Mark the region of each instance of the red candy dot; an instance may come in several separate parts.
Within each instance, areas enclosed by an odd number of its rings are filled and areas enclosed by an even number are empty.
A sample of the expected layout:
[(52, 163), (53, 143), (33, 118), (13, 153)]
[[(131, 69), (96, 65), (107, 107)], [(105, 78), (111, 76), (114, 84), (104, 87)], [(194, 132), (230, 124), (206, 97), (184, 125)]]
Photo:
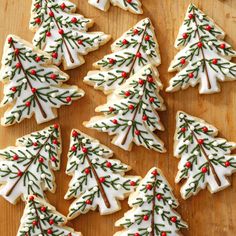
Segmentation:
[(136, 57), (139, 58), (143, 57), (142, 56), (142, 55), (139, 51), (137, 54), (136, 52)]
[(174, 223), (178, 222), (177, 221), (177, 218), (175, 217), (171, 217), (171, 221)]
[(52, 219), (50, 219), (49, 222), (50, 225), (53, 225), (54, 224), (54, 220)]
[(124, 70), (121, 75), (123, 78), (127, 78), (127, 74)]
[(143, 218), (144, 221), (146, 221), (150, 218), (149, 217), (148, 215), (144, 215)]
[(64, 30), (63, 29), (59, 29), (58, 32), (59, 34), (63, 35), (64, 34)]
[(152, 171), (152, 175), (155, 176), (159, 175), (158, 174), (158, 172), (159, 171), (156, 170)]
[(198, 144), (202, 145), (204, 143), (204, 139), (198, 139), (197, 142), (198, 140)]
[(208, 128), (207, 127), (203, 127), (202, 130), (205, 134), (206, 133), (208, 132)]
[(162, 232), (161, 235), (162, 236), (167, 236), (166, 232)]
[(194, 76), (194, 74), (193, 73), (189, 73), (188, 76), (189, 78), (193, 78)]
[(202, 42), (198, 42), (197, 44), (198, 48), (202, 48), (203, 44)]
[(183, 66), (186, 62), (186, 59), (184, 58), (183, 57), (180, 61), (180, 62)]
[(65, 3), (62, 3), (60, 6), (63, 11), (66, 7)]
[(136, 36), (139, 32), (137, 29), (134, 29), (133, 32)]
[(73, 129), (72, 136), (74, 137), (78, 137), (78, 132), (74, 130)]
[(86, 147), (82, 147), (82, 151), (83, 153), (87, 153), (88, 151)]
[(105, 178), (103, 177), (102, 176), (99, 180), (100, 183), (104, 183), (105, 182)]
[(43, 163), (44, 162), (44, 158), (43, 157), (39, 157), (38, 161), (40, 162), (38, 163)]
[(36, 75), (36, 70), (31, 70), (30, 74), (31, 72), (31, 75)]
[(13, 160), (18, 160), (19, 158), (17, 154), (16, 153), (13, 157)]
[(193, 14), (189, 14), (188, 17), (189, 19), (193, 19), (194, 17), (194, 15)]
[(56, 158), (53, 156), (52, 155), (51, 160), (52, 162), (56, 162)]
[(47, 211), (46, 210), (46, 207), (44, 205), (43, 208), (42, 206), (40, 210), (43, 212)]
[(31, 89), (32, 93), (36, 93), (37, 89), (35, 88), (33, 88)]
[(91, 205), (92, 203), (92, 201), (88, 199), (84, 202), (88, 205)]
[(57, 77), (57, 75), (55, 74), (51, 74), (50, 77), (51, 79), (55, 80)]
[(118, 123), (117, 119), (115, 119), (111, 122), (114, 124), (118, 124)]
[(71, 151), (75, 152), (77, 149), (75, 145), (74, 144), (71, 148)]
[(111, 168), (112, 165), (110, 161), (109, 163), (107, 160), (106, 165), (106, 167)]
[(35, 8), (38, 9), (42, 6), (41, 5), (37, 3), (36, 5), (35, 3)]
[(228, 161), (226, 161), (225, 164), (226, 167), (229, 167), (230, 166), (230, 162)]
[(135, 233), (134, 236), (140, 236), (140, 234), (139, 233)]
[(130, 96), (130, 92), (128, 91), (126, 91), (125, 94), (126, 97), (129, 97)]
[(152, 104), (155, 100), (153, 97), (150, 97), (149, 100)]
[(139, 130), (135, 130), (135, 133), (138, 137), (140, 135), (140, 131)]
[(128, 3), (132, 3), (132, 0), (127, 0)]
[(141, 79), (140, 78), (138, 83), (141, 85), (145, 84), (144, 83), (144, 80)]
[(213, 28), (209, 25), (208, 25), (204, 28), (208, 31), (209, 31)]
[(71, 102), (71, 100), (72, 100), (70, 96), (69, 95), (66, 99), (67, 103)]
[(116, 60), (115, 60), (112, 58), (109, 59), (109, 64), (115, 64)]
[(149, 83), (153, 83), (154, 81), (153, 77), (152, 76), (148, 76), (148, 81)]
[(115, 110), (113, 107), (109, 107), (109, 111), (112, 112)]
[(202, 173), (206, 173), (208, 171), (207, 167), (202, 167), (201, 171)]
[(32, 222), (33, 226), (39, 225), (38, 224), (38, 222), (36, 221), (34, 221)]
[(145, 41), (149, 41), (150, 40), (150, 36), (148, 35), (145, 36)]
[(54, 13), (52, 11), (48, 11), (50, 12), (48, 13), (50, 17), (54, 17)]
[(41, 19), (40, 18), (36, 18), (35, 21), (35, 23), (40, 24), (41, 23)]
[(47, 232), (47, 234), (52, 234), (54, 232), (50, 229), (48, 229)]
[(9, 89), (12, 91), (15, 92), (17, 91), (17, 88), (15, 87), (13, 87)]
[(53, 127), (54, 125), (54, 129), (58, 129), (59, 128), (59, 124), (54, 124)]
[(213, 62), (211, 63), (216, 65), (218, 61), (217, 59), (213, 59), (212, 61)]
[(160, 200), (162, 199), (162, 195), (161, 194), (157, 194), (156, 197), (159, 201)]
[(182, 37), (184, 38), (182, 39), (187, 39), (188, 38), (188, 34), (187, 33), (183, 33)]
[(35, 59), (36, 63), (37, 62), (41, 61), (41, 57), (37, 56)]
[(30, 101), (27, 101), (25, 104), (26, 107), (30, 107), (31, 103)]
[(134, 108), (134, 107), (131, 103), (128, 108), (130, 109), (128, 110), (133, 110)]
[(148, 119), (147, 115), (143, 115), (142, 119), (143, 121), (147, 121)]
[(146, 187), (147, 190), (151, 190), (152, 189), (152, 185), (151, 184), (147, 184)]
[(185, 133), (186, 132), (186, 128), (184, 127), (182, 127), (181, 130), (182, 133)]
[(123, 38), (122, 43), (124, 45), (128, 44), (128, 42), (125, 38), (124, 40)]
[(73, 17), (71, 20), (72, 23), (77, 23), (77, 21), (78, 21), (76, 17)]
[(192, 164), (191, 162), (186, 162), (185, 166), (188, 168), (191, 168)]
[(17, 62), (19, 63), (16, 63), (16, 68), (21, 68), (22, 64), (21, 66), (21, 63)]
[(58, 144), (58, 140), (56, 139), (54, 139), (53, 142), (53, 144), (57, 145)]
[(226, 46), (223, 42), (220, 46), (221, 49), (225, 49)]
[(38, 146), (38, 144), (39, 143), (35, 142), (34, 141), (33, 146), (37, 147), (35, 146)]
[(19, 170), (17, 174), (18, 177), (21, 177), (23, 174), (24, 173)]
[(58, 53), (57, 52), (53, 52), (52, 55), (53, 58), (56, 59), (58, 58)]
[(8, 43), (12, 43), (13, 40), (12, 37), (9, 37), (8, 39)]
[(85, 174), (89, 174), (90, 173), (90, 169), (88, 168), (85, 169)]
[(17, 47), (14, 51), (15, 55), (18, 55), (20, 51), (19, 50)]
[(81, 45), (83, 44), (83, 40), (78, 40), (78, 44)]
[(130, 181), (130, 186), (135, 186), (136, 184), (136, 182), (132, 181)]
[(29, 196), (29, 200), (32, 201), (34, 200), (34, 196)]

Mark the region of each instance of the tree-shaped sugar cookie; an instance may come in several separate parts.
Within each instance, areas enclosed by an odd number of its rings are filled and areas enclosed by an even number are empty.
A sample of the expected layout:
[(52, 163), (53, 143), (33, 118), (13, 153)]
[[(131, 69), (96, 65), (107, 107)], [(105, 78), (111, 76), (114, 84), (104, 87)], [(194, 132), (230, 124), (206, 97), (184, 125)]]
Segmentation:
[(130, 195), (128, 203), (132, 210), (128, 211), (125, 216), (116, 222), (115, 226), (123, 226), (125, 229), (116, 233), (115, 236), (157, 236), (172, 236), (181, 235), (178, 231), (182, 228), (186, 228), (188, 227), (186, 223), (182, 221), (181, 216), (173, 210), (178, 207), (178, 202), (173, 195), (172, 190), (167, 181), (162, 174), (160, 170), (156, 168), (152, 168), (141, 182), (134, 193)]
[(32, 45), (16, 36), (12, 35), (9, 35), (6, 41), (2, 61), (2, 65), (0, 73), (0, 79), (4, 84), (4, 96), (0, 106), (9, 106), (9, 109), (5, 113), (0, 123), (5, 126), (14, 124), (15, 122), (19, 123), (26, 118), (30, 118), (34, 113), (37, 123), (43, 123), (57, 117), (56, 109), (63, 105), (70, 105), (72, 101), (78, 99), (84, 95), (84, 92), (76, 86), (69, 86), (62, 83), (69, 79), (69, 76), (61, 71), (56, 67), (51, 65), (51, 59), (49, 55), (41, 51), (35, 50)]
[(54, 193), (56, 186), (54, 180), (54, 176), (53, 171), (59, 170), (60, 166), (61, 143), (60, 136), (60, 132), (58, 124), (53, 125), (40, 131), (34, 132), (16, 140), (16, 147), (9, 147), (3, 150), (0, 150), (0, 182), (1, 184), (0, 193), (5, 199), (14, 204), (20, 197), (25, 201), (30, 194), (37, 194), (37, 196), (44, 197), (44, 191), (48, 190)]
[(218, 132), (216, 128), (200, 119), (189, 115), (183, 112), (177, 112), (177, 120), (175, 138), (174, 155), (179, 158), (181, 158), (178, 168), (178, 173), (176, 177), (176, 182), (179, 182), (184, 179), (188, 179), (181, 188), (181, 194), (184, 199), (197, 194), (202, 189), (207, 187), (212, 194), (227, 187), (231, 184), (226, 177), (236, 171), (236, 156), (231, 154), (231, 150), (236, 148), (236, 144), (232, 142), (228, 142), (224, 139), (216, 137)]
[(18, 231), (17, 236), (50, 236), (48, 235), (57, 236), (82, 236), (81, 232), (75, 232), (73, 229), (66, 226), (67, 221), (66, 217), (61, 214), (57, 211), (56, 211), (55, 207), (51, 205), (42, 199), (32, 195), (28, 197), (23, 215), (21, 219), (21, 223)]
[(30, 29), (36, 33), (33, 40), (33, 44), (37, 47), (47, 52), (52, 56), (54, 64), (59, 65), (63, 62), (64, 69), (71, 69), (79, 66), (84, 63), (83, 55), (85, 55), (89, 52), (97, 49), (111, 38), (102, 32), (90, 32), (92, 33), (85, 32), (93, 25), (93, 21), (85, 18), (81, 15), (74, 13), (76, 9), (76, 5), (66, 0), (33, 0), (32, 4), (30, 25)]
[(148, 64), (152, 64), (157, 67), (161, 63), (160, 59), (159, 48), (156, 38), (153, 26), (152, 25), (150, 19), (146, 18), (137, 23), (135, 26), (126, 32), (112, 44), (111, 48), (113, 53), (105, 56), (105, 57), (94, 64), (96, 68), (100, 69), (100, 71), (90, 71), (86, 77), (84, 78), (84, 82), (95, 87), (95, 89), (103, 90), (106, 94), (111, 92), (122, 84), (131, 76), (136, 73), (144, 66)]
[(115, 6), (117, 6), (125, 10), (127, 10), (135, 14), (142, 14), (143, 12), (141, 7), (142, 5), (140, 0), (88, 0), (89, 4), (90, 4), (99, 9), (103, 11), (107, 11), (109, 9), (110, 5), (111, 4)]
[(99, 141), (88, 136), (77, 130), (73, 130), (71, 136), (71, 142), (66, 173), (69, 175), (73, 176), (69, 186), (69, 188), (65, 198), (68, 199), (75, 197), (77, 199), (70, 205), (68, 217), (70, 220), (81, 214), (85, 214), (90, 210), (94, 210), (98, 207), (101, 214), (103, 215), (112, 213), (120, 210), (119, 200), (122, 200), (132, 192), (133, 192), (140, 179), (138, 176), (125, 176), (125, 172), (130, 171), (130, 167), (115, 159), (108, 159), (114, 154), (111, 150), (105, 146), (99, 143)]
[(175, 71), (179, 71), (170, 81), (170, 85), (167, 89), (168, 92), (173, 92), (181, 89), (185, 89), (191, 86), (193, 87), (200, 83), (199, 90), (201, 94), (215, 93), (220, 91), (218, 81), (236, 80), (236, 64), (231, 62), (230, 61), (232, 57), (236, 57), (236, 51), (233, 50), (231, 46), (223, 41), (225, 34), (223, 30), (215, 24), (213, 20), (207, 16), (191, 3), (188, 9), (184, 22), (179, 31), (179, 33), (174, 46), (181, 51), (176, 55), (169, 68), (170, 72)]
[(122, 85), (113, 92), (108, 98), (108, 103), (97, 108), (96, 111), (104, 113), (104, 116), (93, 117), (89, 122), (83, 123), (86, 127), (95, 129), (103, 132), (107, 132), (111, 135), (116, 135), (113, 139), (112, 143), (126, 150), (131, 150), (133, 141), (137, 145), (141, 145), (149, 149), (155, 150), (159, 152), (165, 152), (164, 144), (154, 133), (155, 130), (164, 130), (163, 125), (162, 125), (157, 111), (161, 111), (165, 110), (165, 105), (163, 104), (163, 100), (159, 94), (159, 90), (162, 89), (162, 84), (159, 78), (158, 71), (150, 65), (148, 65), (132, 76)]

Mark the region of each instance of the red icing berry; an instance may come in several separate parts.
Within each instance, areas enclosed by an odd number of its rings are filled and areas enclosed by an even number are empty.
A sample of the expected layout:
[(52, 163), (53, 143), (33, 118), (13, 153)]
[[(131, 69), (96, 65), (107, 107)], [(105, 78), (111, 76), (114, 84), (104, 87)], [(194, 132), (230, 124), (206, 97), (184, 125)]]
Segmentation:
[(188, 163), (187, 161), (185, 165), (187, 168), (191, 168), (192, 167), (192, 163), (188, 161)]
[(148, 119), (147, 115), (143, 115), (142, 119), (143, 121), (147, 121)]
[(194, 18), (194, 14), (189, 14), (188, 17), (189, 19), (193, 19)]
[(226, 46), (223, 42), (220, 46), (221, 49), (225, 49)]
[(56, 158), (53, 156), (52, 155), (51, 160), (52, 162), (56, 162)]
[(50, 225), (53, 225), (54, 224), (54, 220), (52, 219), (50, 219), (49, 222)]
[(41, 57), (37, 56), (35, 59), (36, 63), (37, 62), (41, 61)]
[(20, 51), (19, 50), (17, 47), (14, 51), (15, 55), (18, 55)]
[(78, 21), (76, 17), (73, 17), (71, 20), (72, 23), (77, 23), (77, 21)]
[(35, 23), (40, 24), (41, 23), (41, 19), (40, 18), (36, 18), (35, 21)]
[(128, 91), (126, 91), (125, 94), (126, 97), (129, 97), (130, 96), (130, 92)]
[(139, 130), (135, 130), (135, 133), (138, 137), (140, 135), (140, 131)]
[(198, 140), (198, 144), (202, 145), (204, 143), (204, 139), (198, 139), (197, 142)]
[(112, 165), (111, 162), (107, 161), (106, 163), (106, 167), (111, 168)]
[(58, 129), (59, 128), (59, 124), (56, 123), (52, 126), (54, 126), (54, 129)]
[(52, 55), (52, 56), (55, 60), (56, 58), (57, 60), (58, 54), (57, 52), (53, 52)]
[(71, 102), (71, 100), (72, 100), (70, 96), (69, 95), (66, 99), (67, 103)]
[(36, 75), (36, 70), (33, 69), (32, 71), (31, 69), (31, 73), (30, 71), (31, 75)]
[(152, 185), (151, 184), (147, 184), (146, 187), (147, 190), (151, 190), (152, 189)]
[(23, 174), (24, 173), (19, 170), (17, 174), (18, 177), (21, 177)]
[(128, 3), (132, 3), (132, 0), (127, 0)]
[(152, 104), (155, 100), (153, 97), (150, 97), (149, 100)]
[(137, 54), (136, 52), (136, 57), (139, 58), (143, 57), (142, 56), (142, 55), (139, 51)]
[(113, 107), (109, 107), (109, 111), (112, 112), (115, 110)]
[(32, 222), (33, 226), (39, 225), (38, 224), (38, 222), (36, 221), (34, 221)]
[(230, 166), (230, 162), (228, 161), (226, 161), (225, 164), (226, 167), (229, 167)]
[(130, 109), (128, 110), (133, 110), (134, 108), (134, 107), (131, 103), (128, 108)]
[(109, 64), (115, 64), (116, 60), (112, 58), (109, 59)]
[(54, 13), (52, 11), (48, 11), (50, 12), (48, 13), (50, 17), (54, 17)]
[(124, 45), (128, 44), (128, 42), (125, 38), (124, 40), (123, 38), (122, 43)]
[(208, 25), (204, 28), (208, 31), (209, 31), (213, 28), (209, 25)]
[(35, 142), (34, 141), (33, 146), (37, 147), (35, 146), (38, 146), (38, 144), (39, 143)]
[(218, 61), (217, 59), (213, 59), (212, 61), (213, 62), (211, 63), (216, 65)]
[(183, 33), (182, 37), (184, 38), (182, 39), (187, 39), (188, 38), (188, 34), (187, 33)]
[(139, 32), (139, 30), (138, 29), (134, 29), (133, 32), (136, 36)]
[(158, 172), (159, 171), (156, 170), (152, 171), (152, 175), (155, 176), (159, 175), (158, 174)]
[(162, 236), (167, 236), (166, 232), (162, 232), (161, 235)]
[(85, 147), (82, 147), (82, 151), (83, 153), (87, 153), (88, 151), (89, 150)]
[(198, 42), (197, 44), (198, 48), (202, 48), (203, 44), (202, 42)]
[(9, 44), (12, 43), (13, 40), (11, 36), (10, 38), (9, 36), (8, 41)]
[(13, 87), (9, 89), (12, 91), (15, 92), (17, 91), (17, 88), (15, 87)]
[(145, 84), (144, 83), (144, 80), (141, 79), (140, 78), (138, 83), (141, 85)]
[(88, 168), (85, 169), (85, 174), (89, 174), (90, 173), (90, 169)]
[(64, 34), (64, 30), (63, 29), (59, 29), (58, 32), (59, 34), (63, 35)]
[(83, 40), (78, 40), (78, 44), (81, 45), (83, 44)]
[(29, 196), (29, 200), (32, 201), (34, 200), (34, 196)]
[(175, 217), (171, 217), (170, 221), (171, 220), (174, 224), (175, 223), (177, 222), (177, 218)]
[(208, 171), (207, 167), (202, 167), (201, 171), (202, 173), (206, 173)]
[(130, 186), (136, 186), (136, 182), (134, 181), (130, 181)]
[(18, 160), (19, 158), (19, 157), (16, 153), (13, 157), (13, 160)]
[(156, 197), (159, 201), (160, 200), (162, 199), (162, 195), (161, 194), (157, 194)]
[(57, 145), (58, 144), (58, 140), (56, 139), (54, 139), (53, 142), (53, 144)]
[(25, 104), (26, 107), (30, 107), (31, 103), (30, 101), (27, 101)]
[(88, 199), (84, 202), (88, 205), (91, 205), (92, 203), (93, 202), (89, 199)]
[(182, 133), (186, 132), (186, 128), (184, 127), (182, 127), (181, 130)]
[(71, 151), (75, 152), (77, 149), (75, 145), (74, 144), (71, 148)]
[(193, 78), (194, 76), (194, 74), (193, 73), (189, 73), (188, 76), (189, 78)]
[(70, 233), (66, 236), (72, 236), (72, 234)]
[(104, 183), (105, 182), (105, 178), (104, 177), (100, 177), (99, 180), (100, 183)]
[(208, 132), (208, 129), (205, 125), (202, 129), (203, 132), (206, 133)]
[(63, 11), (66, 7), (65, 3), (62, 3), (60, 6)]
[(118, 124), (118, 123), (117, 119), (113, 119), (112, 122), (114, 124)]
[(149, 217), (148, 215), (144, 215), (143, 218), (144, 221), (146, 221), (150, 218)]
[(21, 66), (21, 63), (17, 62), (19, 63), (16, 63), (16, 68), (21, 68), (22, 64)]
[(47, 208), (44, 206), (42, 207), (41, 208), (40, 210), (43, 212), (46, 212)]
[(43, 157), (39, 157), (38, 161), (40, 162), (38, 163), (43, 163), (44, 162), (44, 158)]
[(186, 59), (184, 58), (183, 57), (180, 61), (180, 62), (183, 66), (186, 62)]
[(154, 81), (153, 77), (152, 76), (148, 76), (148, 81), (149, 83), (153, 83)]
[(150, 40), (150, 36), (148, 35), (145, 36), (145, 41), (149, 41)]
[(127, 74), (124, 70), (121, 75), (123, 78), (127, 78)]
[(35, 88), (33, 88), (31, 89), (32, 93), (36, 93), (37, 89)]
[(50, 77), (51, 79), (55, 80), (57, 77), (57, 75), (55, 74), (51, 74)]
[(78, 137), (78, 132), (75, 130), (73, 130), (72, 135), (74, 137)]
[(38, 9), (42, 6), (41, 5), (37, 3), (36, 5), (35, 3), (35, 8)]
[(53, 233), (52, 229), (48, 229), (47, 232), (47, 234), (52, 234)]
[(134, 236), (140, 236), (140, 234), (139, 233), (135, 233)]

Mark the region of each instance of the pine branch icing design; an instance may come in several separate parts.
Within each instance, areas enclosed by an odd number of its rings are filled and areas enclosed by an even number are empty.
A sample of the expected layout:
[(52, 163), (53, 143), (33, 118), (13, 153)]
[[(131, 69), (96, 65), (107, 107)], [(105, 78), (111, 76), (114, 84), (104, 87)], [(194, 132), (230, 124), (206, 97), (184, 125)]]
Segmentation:
[(207, 16), (194, 5), (190, 3), (184, 22), (179, 31), (179, 33), (175, 43), (175, 47), (181, 50), (177, 54), (169, 67), (169, 71), (179, 71), (170, 81), (170, 85), (167, 89), (168, 92), (174, 92), (180, 89), (185, 89), (191, 86), (193, 87), (200, 83), (199, 91), (201, 94), (205, 94), (219, 92), (220, 88), (218, 82), (219, 81), (235, 80), (236, 76), (236, 64), (231, 62), (230, 63), (231, 58), (236, 56), (236, 51), (234, 51), (230, 45), (223, 41), (225, 34), (221, 28), (215, 24), (213, 20)]
[(125, 172), (130, 171), (130, 167), (115, 159), (108, 159), (114, 154), (111, 150), (105, 146), (100, 144), (98, 140), (92, 138), (83, 133), (78, 130), (73, 130), (71, 136), (71, 142), (66, 173), (72, 176), (68, 191), (65, 197), (66, 199), (77, 198), (70, 206), (69, 211), (68, 218), (72, 219), (76, 217), (80, 214), (84, 214), (91, 210), (95, 210), (98, 206), (101, 215), (110, 214), (121, 209), (118, 200), (122, 200), (132, 192), (133, 192), (140, 179), (138, 176), (125, 176)]
[(147, 65), (137, 73), (129, 78), (126, 82), (113, 92), (108, 98), (108, 103), (97, 108), (96, 111), (104, 113), (104, 116), (93, 117), (89, 122), (84, 123), (86, 127), (95, 129), (104, 132), (108, 132), (109, 135), (116, 135), (113, 139), (112, 143), (126, 150), (131, 150), (133, 141), (137, 145), (141, 145), (149, 149), (152, 149), (159, 152), (165, 152), (164, 143), (152, 132), (155, 130), (164, 130), (163, 125), (162, 125), (157, 111), (161, 111), (165, 110), (165, 106), (163, 100), (159, 94), (159, 90), (162, 89), (162, 84), (158, 77), (159, 77), (158, 71), (150, 65)]
[(126, 32), (112, 44), (111, 48), (113, 53), (105, 56), (105, 57), (94, 64), (96, 68), (100, 69), (100, 71), (90, 71), (86, 77), (84, 78), (84, 82), (95, 87), (95, 89), (103, 90), (106, 94), (110, 93), (117, 88), (122, 84), (131, 76), (136, 73), (144, 66), (148, 64), (152, 64), (157, 67), (161, 62), (159, 51), (159, 47), (156, 38), (153, 26), (150, 19), (146, 18), (137, 23), (135, 26)]
[(133, 208), (125, 214), (124, 217), (117, 221), (115, 225), (120, 227), (121, 226), (125, 228), (124, 230), (116, 233), (115, 236), (139, 236), (143, 235), (148, 236), (173, 236), (180, 235), (178, 231), (182, 228), (187, 228), (187, 224), (182, 220), (180, 215), (173, 210), (178, 207), (178, 202), (173, 195), (172, 190), (164, 176), (162, 174), (160, 170), (154, 167), (147, 174), (143, 180), (142, 180), (134, 193), (130, 195), (129, 200), (129, 206)]
[(56, 211), (55, 207), (54, 207), (42, 199), (38, 197), (30, 195), (27, 200), (25, 209), (22, 217), (20, 226), (18, 231), (17, 236), (70, 236), (82, 236), (81, 232), (75, 232), (73, 229), (66, 226), (65, 225), (67, 221), (66, 217)]
[(69, 86), (62, 83), (69, 79), (69, 76), (61, 71), (56, 67), (51, 65), (51, 59), (49, 55), (41, 51), (36, 51), (32, 45), (16, 36), (12, 35), (9, 35), (6, 41), (2, 61), (2, 65), (0, 73), (0, 79), (4, 84), (4, 96), (1, 105), (10, 107), (5, 113), (0, 123), (5, 126), (12, 125), (16, 123), (20, 123), (24, 118), (30, 118), (34, 113), (37, 123), (42, 123), (50, 120), (56, 118), (56, 109), (63, 105), (70, 105), (72, 101), (81, 98), (84, 94), (83, 90), (79, 90), (77, 86)]
[(226, 177), (236, 171), (236, 155), (231, 155), (231, 150), (236, 148), (236, 144), (232, 142), (229, 142), (224, 139), (216, 137), (218, 132), (216, 128), (200, 119), (189, 115), (183, 112), (178, 112), (177, 117), (177, 121), (175, 139), (174, 156), (181, 158), (178, 168), (178, 173), (176, 177), (176, 182), (178, 183), (183, 179), (187, 179), (181, 189), (181, 194), (184, 199), (197, 194), (202, 189), (208, 187), (210, 192), (214, 193), (228, 187), (230, 184)]
[(103, 11), (107, 11), (109, 9), (110, 5), (111, 4), (115, 6), (117, 6), (125, 10), (127, 10), (135, 14), (142, 14), (143, 12), (141, 7), (142, 5), (140, 0), (88, 0), (88, 3), (99, 9)]
[(25, 201), (29, 195), (36, 194), (40, 197), (44, 197), (44, 191), (48, 190), (54, 193), (56, 186), (54, 182), (54, 175), (52, 171), (59, 170), (60, 166), (61, 143), (60, 136), (60, 131), (58, 123), (43, 130), (32, 133), (16, 140), (16, 147), (9, 147), (3, 150), (0, 150), (0, 181), (2, 185), (0, 190), (0, 194), (11, 203), (15, 204), (20, 197)]
[(53, 64), (60, 65), (62, 61), (65, 69), (71, 69), (79, 66), (84, 63), (83, 55), (85, 55), (89, 52), (97, 49), (111, 38), (102, 32), (94, 32), (90, 33), (86, 32), (93, 24), (93, 20), (85, 18), (81, 15), (74, 13), (76, 9), (76, 5), (67, 0), (33, 0), (31, 14), (30, 29), (36, 33), (33, 40), (33, 45), (47, 52), (53, 57)]

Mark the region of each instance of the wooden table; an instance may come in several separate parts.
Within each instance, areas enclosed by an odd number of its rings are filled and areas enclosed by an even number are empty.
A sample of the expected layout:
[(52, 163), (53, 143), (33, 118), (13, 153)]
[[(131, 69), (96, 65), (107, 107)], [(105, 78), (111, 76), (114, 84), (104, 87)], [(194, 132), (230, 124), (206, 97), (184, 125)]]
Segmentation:
[[(166, 112), (159, 112), (166, 129), (166, 132), (159, 132), (160, 137), (165, 143), (168, 153), (160, 154), (141, 147), (134, 147), (132, 152), (126, 152), (110, 144), (111, 137), (83, 127), (81, 123), (95, 114), (94, 108), (106, 101), (105, 95), (84, 84), (82, 80), (88, 71), (92, 69), (92, 63), (101, 58), (110, 51), (111, 40), (108, 44), (86, 56), (86, 63), (81, 67), (67, 72), (71, 75), (70, 84), (76, 84), (86, 91), (86, 96), (82, 99), (68, 107), (60, 108), (58, 121), (61, 125), (63, 138), (63, 149), (61, 170), (56, 173), (57, 190), (55, 194), (47, 193), (48, 199), (61, 212), (66, 215), (71, 202), (64, 199), (70, 177), (65, 175), (65, 171), (69, 141), (69, 135), (72, 128), (78, 128), (98, 139), (103, 143), (114, 150), (115, 157), (132, 166), (133, 170), (129, 173), (143, 176), (151, 167), (156, 165), (161, 168), (173, 188), (175, 196), (180, 200), (178, 211), (189, 224), (189, 230), (182, 231), (184, 235), (199, 236), (209, 236), (236, 235), (236, 227), (234, 223), (236, 215), (236, 175), (230, 178), (232, 186), (214, 195), (210, 194), (207, 190), (201, 192), (196, 196), (191, 198), (186, 201), (181, 199), (179, 192), (180, 185), (175, 185), (174, 180), (177, 169), (178, 160), (173, 157), (173, 136), (175, 129), (175, 115), (178, 110), (183, 110), (190, 114), (201, 117), (218, 128), (221, 136), (236, 142), (236, 114), (235, 110), (236, 104), (236, 94), (235, 90), (236, 82), (221, 83), (222, 92), (214, 95), (198, 95), (198, 88), (192, 88), (172, 94), (162, 93), (168, 108)], [(144, 15), (137, 16), (113, 6), (107, 14), (95, 9), (87, 3), (87, 0), (73, 0), (78, 6), (78, 12), (88, 17), (96, 19), (96, 25), (89, 31), (100, 30), (110, 34), (115, 39), (141, 19), (145, 17), (150, 17), (155, 27), (159, 43), (163, 62), (159, 69), (162, 81), (166, 87), (171, 76), (167, 71), (168, 66), (176, 52), (173, 46), (179, 27), (183, 20), (187, 7), (190, 2), (189, 0), (143, 0), (144, 6)], [(33, 35), (28, 28), (31, 1), (0, 0), (1, 5), (0, 12), (0, 50), (2, 54), (2, 46), (8, 33), (16, 34), (31, 42)], [(236, 0), (193, 0), (204, 12), (214, 19), (227, 33), (226, 41), (236, 48)], [(68, 225), (80, 231), (86, 236), (108, 236), (113, 234), (117, 229), (113, 226), (115, 221), (121, 217), (129, 209), (127, 201), (123, 201), (121, 211), (108, 216), (100, 216), (98, 212), (90, 212), (68, 223)], [(0, 198), (1, 211), (0, 216), (0, 236), (15, 236), (18, 229), (19, 223), (25, 204), (21, 202), (15, 206)], [(37, 125), (34, 118), (8, 128), (0, 127), (0, 149), (15, 144), (15, 139), (21, 136), (44, 127), (56, 121), (52, 121), (47, 124)], [(3, 114), (3, 108), (0, 113)]]

